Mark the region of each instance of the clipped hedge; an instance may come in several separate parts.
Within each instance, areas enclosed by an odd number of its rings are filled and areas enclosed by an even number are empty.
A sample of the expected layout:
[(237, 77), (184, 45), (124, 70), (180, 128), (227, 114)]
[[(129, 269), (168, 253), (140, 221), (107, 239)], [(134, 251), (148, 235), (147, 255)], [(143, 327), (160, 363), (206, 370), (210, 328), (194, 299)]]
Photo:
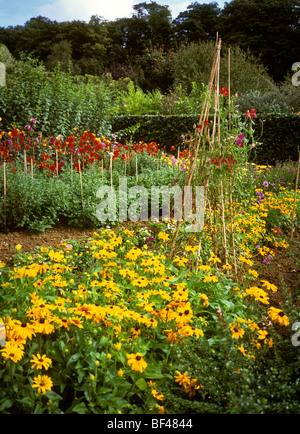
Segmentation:
[(153, 141), (159, 144), (169, 152), (172, 145), (177, 146), (182, 142), (181, 136), (193, 131), (193, 127), (199, 120), (200, 115), (123, 115), (121, 116), (116, 116), (112, 122), (112, 131), (118, 134), (119, 140), (134, 141), (140, 141), (149, 142)]
[[(119, 141), (142, 141), (149, 142), (154, 141), (167, 151), (170, 151), (172, 145), (177, 146), (182, 142), (181, 136), (194, 132), (194, 125), (197, 125), (200, 115), (196, 114), (194, 115), (128, 115), (116, 116), (112, 123), (112, 131), (118, 134)], [(252, 155), (252, 161), (261, 164), (268, 164), (273, 165), (277, 161), (297, 161), (300, 145), (300, 117), (296, 115), (291, 116), (275, 115), (261, 116), (255, 118), (255, 138), (261, 144)]]
[(261, 147), (258, 149), (257, 158), (259, 163), (264, 164), (273, 164), (277, 161), (289, 161), (287, 160), (297, 161), (298, 159), (300, 147), (300, 116), (294, 115), (280, 115), (272, 114), (272, 115), (259, 116), (258, 120), (262, 125), (262, 131), (257, 128), (256, 135), (258, 141), (262, 143)]

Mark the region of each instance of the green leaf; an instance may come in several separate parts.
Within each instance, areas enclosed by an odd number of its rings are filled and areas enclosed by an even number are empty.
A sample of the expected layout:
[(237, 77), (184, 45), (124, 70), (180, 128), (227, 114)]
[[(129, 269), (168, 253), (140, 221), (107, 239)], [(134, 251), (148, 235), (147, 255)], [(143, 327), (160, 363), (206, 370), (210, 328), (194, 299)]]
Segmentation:
[(1, 412), (6, 409), (10, 408), (13, 404), (11, 400), (10, 399), (6, 399), (0, 406), (0, 412)]
[(122, 383), (116, 386), (114, 390), (114, 396), (119, 396), (117, 397), (123, 398), (131, 387), (132, 386), (131, 383), (127, 382), (122, 382)]
[(147, 384), (144, 378), (142, 378), (138, 379), (135, 383), (135, 384), (140, 390), (145, 391), (147, 388)]
[(75, 353), (75, 354), (71, 356), (66, 365), (67, 368), (71, 363), (77, 362), (76, 361), (81, 357), (81, 353)]
[(71, 410), (72, 413), (85, 414), (89, 413), (88, 409), (85, 404), (86, 403), (81, 402), (81, 403), (75, 405)]
[(111, 392), (112, 390), (111, 388), (103, 387), (102, 387), (96, 391), (98, 392), (96, 393), (101, 394), (105, 394)]
[(80, 368), (77, 372), (78, 376), (77, 379), (79, 384), (80, 384), (85, 375), (85, 371), (81, 369)]
[(230, 309), (233, 309), (235, 305), (233, 305), (235, 304), (227, 300), (223, 299), (221, 301), (224, 305)]

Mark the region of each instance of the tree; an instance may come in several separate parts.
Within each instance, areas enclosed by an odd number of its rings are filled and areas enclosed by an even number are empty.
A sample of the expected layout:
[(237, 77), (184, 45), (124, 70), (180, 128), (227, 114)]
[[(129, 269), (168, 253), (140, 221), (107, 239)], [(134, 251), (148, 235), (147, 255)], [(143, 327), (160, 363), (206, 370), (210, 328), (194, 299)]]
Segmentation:
[(58, 33), (59, 25), (56, 21), (52, 21), (45, 17), (40, 16), (33, 18), (26, 22), (22, 29), (17, 29), (19, 33), (15, 49), (19, 53), (26, 53), (41, 60), (45, 61), (47, 57), (51, 54), (51, 50), (54, 42), (56, 42), (56, 38)]
[(174, 71), (173, 58), (175, 54), (174, 49), (165, 50), (161, 47), (155, 47), (152, 49), (147, 49), (143, 55), (139, 59), (139, 65), (138, 72), (136, 75), (136, 80), (139, 86), (145, 91), (151, 91), (155, 89), (158, 89), (164, 93), (168, 92), (172, 88), (174, 80)]
[(66, 41), (70, 43), (72, 51), (72, 62), (76, 72), (80, 70), (82, 74), (99, 74), (105, 57), (106, 50), (105, 46), (106, 42), (105, 38), (107, 34), (104, 23), (100, 17), (96, 16), (92, 16), (89, 23), (79, 20), (68, 21), (60, 23), (59, 30), (56, 38), (57, 42)]
[(67, 72), (71, 66), (72, 71), (72, 46), (70, 41), (66, 40), (63, 40), (53, 45), (51, 53), (46, 60), (45, 65), (48, 70), (54, 70), (60, 63), (60, 71)]
[(299, 52), (300, 28), (300, 0), (233, 0), (229, 3), (226, 3), (221, 15), (220, 22), (220, 33), (223, 40), (230, 44), (237, 44), (243, 49), (249, 48), (253, 54), (260, 57), (262, 62), (268, 69), (270, 75), (277, 81), (281, 81), (290, 69), (293, 63), (298, 60)]
[(211, 40), (216, 38), (216, 34), (218, 30), (219, 16), (221, 11), (216, 2), (214, 2), (207, 4), (199, 4), (197, 1), (189, 5), (185, 11), (180, 13), (177, 18), (173, 22), (174, 29), (178, 41), (191, 42), (200, 40), (205, 41)]
[(162, 6), (153, 1), (150, 3), (143, 2), (133, 6), (133, 9), (136, 11), (131, 20), (140, 21), (143, 25), (142, 39), (146, 42), (146, 47), (163, 46), (167, 49), (171, 48), (174, 44), (174, 32), (172, 26), (172, 16), (168, 6)]

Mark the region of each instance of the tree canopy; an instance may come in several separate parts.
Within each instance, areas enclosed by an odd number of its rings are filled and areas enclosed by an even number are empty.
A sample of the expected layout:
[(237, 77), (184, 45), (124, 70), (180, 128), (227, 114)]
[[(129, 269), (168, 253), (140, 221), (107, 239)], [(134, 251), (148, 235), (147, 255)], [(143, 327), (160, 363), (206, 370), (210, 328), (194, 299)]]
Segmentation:
[[(15, 59), (19, 59), (23, 56), (30, 55), (44, 62), (47, 68), (53, 69), (59, 62), (64, 69), (70, 64), (74, 73), (99, 75), (109, 71), (116, 78), (141, 73), (142, 66), (155, 74), (159, 68), (160, 76), (163, 69), (158, 66), (168, 60), (173, 52), (190, 43), (215, 41), (217, 31), (226, 45), (238, 46), (245, 51), (250, 50), (255, 57), (259, 58), (271, 77), (278, 82), (282, 81), (291, 70), (292, 64), (298, 60), (300, 33), (299, 21), (300, 11), (300, 0), (231, 0), (221, 9), (216, 1), (205, 5), (194, 1), (173, 20), (169, 6), (158, 5), (155, 1), (134, 4), (131, 18), (121, 18), (111, 22), (96, 15), (92, 16), (88, 22), (77, 20), (62, 22), (52, 21), (46, 17), (33, 17), (22, 26), (0, 27), (0, 43), (6, 46)], [(167, 65), (165, 72), (170, 73)]]

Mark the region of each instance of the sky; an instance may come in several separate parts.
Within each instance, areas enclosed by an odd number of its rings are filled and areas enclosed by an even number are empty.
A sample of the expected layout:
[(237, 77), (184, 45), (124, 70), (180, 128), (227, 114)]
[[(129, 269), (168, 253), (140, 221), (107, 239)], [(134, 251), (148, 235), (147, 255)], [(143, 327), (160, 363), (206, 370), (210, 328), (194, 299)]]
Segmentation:
[[(65, 21), (79, 20), (88, 22), (92, 15), (97, 15), (109, 21), (113, 21), (119, 18), (131, 17), (133, 11), (132, 7), (136, 4), (142, 3), (144, 0), (0, 0), (0, 27), (23, 25), (31, 18), (36, 17), (40, 15), (48, 18), (52, 21), (60, 22)], [(155, 0), (157, 4), (169, 6), (173, 19), (177, 17), (179, 13), (185, 11), (188, 6), (196, 0), (184, 1), (186, 0)], [(225, 0), (216, 0), (220, 8), (223, 8)], [(215, 0), (199, 0), (198, 3), (201, 4), (213, 2)], [(151, 1), (145, 0), (149, 3)]]

